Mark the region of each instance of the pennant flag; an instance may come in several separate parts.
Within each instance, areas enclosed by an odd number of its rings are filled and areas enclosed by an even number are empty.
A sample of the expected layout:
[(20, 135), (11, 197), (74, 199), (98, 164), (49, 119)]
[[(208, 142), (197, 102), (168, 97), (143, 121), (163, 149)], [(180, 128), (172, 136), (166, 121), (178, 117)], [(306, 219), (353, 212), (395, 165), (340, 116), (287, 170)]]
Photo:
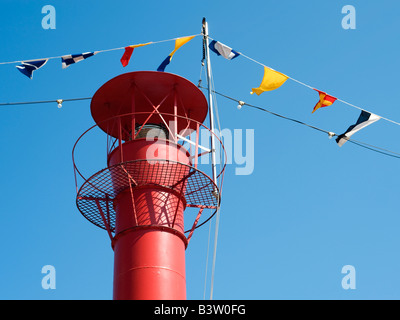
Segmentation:
[(131, 57), (134, 50), (134, 48), (145, 46), (149, 44), (151, 44), (151, 42), (149, 42), (149, 43), (133, 45), (126, 47), (125, 46), (125, 51), (120, 61), (122, 62), (123, 67), (126, 67), (129, 63)]
[(315, 106), (312, 112), (313, 113), (318, 109), (322, 107), (327, 107), (332, 105), (332, 104), (338, 99), (334, 97), (326, 94), (325, 92), (320, 91), (316, 89), (313, 89), (319, 93), (319, 97), (320, 99), (318, 103)]
[(257, 88), (253, 88), (251, 94), (255, 93), (259, 95), (265, 91), (269, 91), (274, 90), (280, 87), (289, 77), (281, 73), (271, 69), (267, 67), (264, 67), (264, 74), (263, 79), (259, 87)]
[(239, 56), (241, 54), (233, 50), (229, 47), (221, 43), (214, 40), (209, 44), (209, 48), (219, 56), (220, 55), (229, 60), (231, 60)]
[(30, 61), (22, 62), (22, 64), (15, 67), (19, 70), (19, 71), (31, 79), (32, 79), (33, 73), (33, 71), (35, 71), (42, 67), (47, 63), (48, 59), (45, 59), (41, 60), (34, 60)]
[(169, 55), (160, 65), (157, 69), (157, 71), (161, 71), (162, 72), (164, 71), (166, 66), (169, 64), (172, 59), (173, 56), (178, 49), (185, 44), (194, 38), (196, 36), (188, 36), (190, 37), (185, 37), (176, 39), (175, 42), (175, 48)]
[(125, 47), (125, 51), (123, 55), (120, 60), (124, 68), (125, 67), (129, 64), (129, 63), (131, 56), (133, 52), (134, 48), (130, 47)]
[(346, 132), (338, 136), (337, 140), (336, 141), (340, 147), (355, 133), (360, 130), (373, 123), (379, 120), (381, 118), (380, 117), (374, 114), (362, 110), (362, 111), (356, 123), (348, 128)]
[(78, 62), (88, 58), (98, 53), (96, 52), (85, 52), (87, 53), (68, 55), (62, 56), (62, 68), (64, 69), (70, 66), (70, 65)]

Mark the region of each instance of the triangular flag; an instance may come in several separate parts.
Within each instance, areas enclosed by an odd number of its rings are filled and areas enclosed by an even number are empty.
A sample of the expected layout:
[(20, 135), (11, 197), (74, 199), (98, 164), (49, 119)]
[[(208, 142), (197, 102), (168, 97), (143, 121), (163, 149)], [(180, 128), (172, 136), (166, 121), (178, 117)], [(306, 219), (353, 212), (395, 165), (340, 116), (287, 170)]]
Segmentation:
[(338, 99), (334, 97), (326, 94), (325, 92), (320, 91), (316, 89), (313, 89), (319, 93), (319, 97), (320, 99), (318, 103), (315, 106), (312, 112), (313, 113), (318, 109), (322, 107), (327, 107), (332, 105), (332, 104)]
[(265, 91), (269, 91), (274, 90), (280, 87), (289, 77), (281, 73), (271, 69), (267, 67), (264, 67), (264, 74), (263, 79), (259, 87), (257, 88), (253, 88), (251, 94), (255, 93), (259, 95)]
[(45, 59), (41, 60), (34, 60), (23, 62), (22, 63), (22, 64), (15, 67), (22, 73), (31, 79), (32, 79), (33, 75), (33, 71), (35, 71), (42, 67), (47, 63), (48, 59)]
[(88, 58), (98, 53), (96, 52), (87, 52), (85, 53), (69, 55), (66, 55), (61, 57), (62, 61), (62, 68), (64, 69), (70, 66), (70, 65), (78, 62)]
[(239, 56), (241, 54), (233, 50), (229, 47), (221, 43), (214, 40), (209, 44), (209, 48), (219, 56), (220, 55), (229, 60), (231, 60)]
[(165, 68), (170, 62), (173, 56), (178, 49), (185, 44), (194, 38), (196, 36), (189, 36), (187, 37), (179, 38), (175, 40), (175, 48), (168, 56), (160, 65), (157, 69), (157, 71), (159, 71), (163, 72), (165, 69)]
[(342, 134), (337, 137), (336, 141), (340, 147), (346, 142), (348, 141), (348, 140), (353, 134), (369, 125), (379, 120), (381, 118), (380, 117), (376, 115), (363, 110), (362, 111), (356, 123), (348, 128), (346, 132)]
[(151, 44), (151, 42), (148, 43), (133, 45), (126, 47), (125, 46), (125, 51), (123, 55), (120, 60), (124, 68), (125, 67), (129, 64), (129, 62), (131, 57), (134, 50), (134, 48), (145, 46), (149, 44)]

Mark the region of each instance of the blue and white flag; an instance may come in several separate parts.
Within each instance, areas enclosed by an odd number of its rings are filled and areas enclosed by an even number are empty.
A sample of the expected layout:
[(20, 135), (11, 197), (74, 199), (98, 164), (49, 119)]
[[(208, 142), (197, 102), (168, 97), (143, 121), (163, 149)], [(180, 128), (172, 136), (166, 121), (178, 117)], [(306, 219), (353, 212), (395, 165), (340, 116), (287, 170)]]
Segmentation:
[(69, 55), (62, 56), (62, 68), (64, 69), (71, 65), (72, 64), (76, 63), (92, 56), (98, 53), (99, 52), (87, 52), (85, 53)]
[(32, 79), (33, 73), (33, 71), (36, 71), (47, 63), (48, 59), (45, 59), (41, 60), (35, 60), (22, 62), (22, 64), (15, 67), (19, 70), (19, 71), (31, 79)]
[(346, 132), (338, 136), (336, 140), (337, 144), (341, 147), (353, 134), (371, 124), (381, 119), (381, 117), (363, 110), (362, 110), (360, 115), (356, 123), (348, 128)]
[(239, 56), (241, 54), (233, 50), (229, 47), (221, 43), (214, 40), (209, 44), (209, 48), (218, 55), (222, 55), (225, 58), (229, 60), (231, 60)]

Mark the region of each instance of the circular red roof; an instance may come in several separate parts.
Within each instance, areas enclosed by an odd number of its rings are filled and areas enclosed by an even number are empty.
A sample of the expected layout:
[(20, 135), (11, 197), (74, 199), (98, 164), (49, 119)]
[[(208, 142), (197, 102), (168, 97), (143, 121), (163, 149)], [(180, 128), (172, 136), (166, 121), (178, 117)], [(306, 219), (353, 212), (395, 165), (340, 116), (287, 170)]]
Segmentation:
[(91, 103), (91, 113), (94, 120), (104, 132), (114, 137), (118, 137), (119, 129), (118, 123), (120, 118), (125, 132), (131, 131), (132, 123), (132, 116), (117, 117), (126, 114), (135, 113), (135, 124), (142, 124), (148, 119), (147, 123), (163, 123), (162, 119), (155, 111), (149, 120), (148, 118), (151, 112), (159, 105), (157, 111), (161, 113), (164, 120), (167, 124), (173, 120), (175, 101), (177, 106), (177, 121), (178, 133), (185, 129), (196, 130), (196, 122), (189, 120), (191, 119), (201, 123), (205, 120), (208, 110), (208, 106), (207, 101), (203, 93), (193, 83), (182, 77), (169, 73), (153, 71), (139, 71), (120, 75), (110, 80), (100, 87), (93, 97)]

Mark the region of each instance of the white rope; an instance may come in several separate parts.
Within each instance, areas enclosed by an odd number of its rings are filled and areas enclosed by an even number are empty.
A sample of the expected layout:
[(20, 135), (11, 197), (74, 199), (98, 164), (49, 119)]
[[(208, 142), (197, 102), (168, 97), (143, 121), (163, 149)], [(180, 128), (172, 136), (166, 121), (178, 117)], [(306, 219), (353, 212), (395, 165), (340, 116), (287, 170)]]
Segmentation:
[[(339, 101), (345, 104), (360, 110), (365, 111), (370, 113), (374, 113), (367, 110), (354, 105), (343, 100), (339, 99), (336, 99)], [(387, 118), (377, 115), (378, 116), (382, 119), (397, 125), (400, 125), (400, 123), (397, 122)]]
[[(204, 285), (203, 296), (203, 300), (207, 299), (206, 298), (207, 283), (208, 271), (209, 256), (210, 246), (211, 231), (212, 223), (212, 218), (209, 223), (209, 228), (207, 246), (206, 260), (205, 267)], [(203, 71), (206, 78), (206, 71), (204, 63), (204, 61), (203, 60), (201, 65), (200, 72), (198, 87), (201, 88), (202, 76)]]
[[(212, 300), (214, 287), (214, 281), (216, 260), (217, 248), (217, 244), (219, 228), (220, 212), (220, 206), (216, 212), (216, 222), (214, 238), (214, 249), (213, 254), (212, 267), (210, 291), (210, 300)], [(211, 78), (210, 76), (211, 83), (213, 102), (214, 100), (215, 111), (219, 133), (219, 137), (222, 142), (221, 127), (218, 109), (216, 95), (214, 80), (212, 74), (212, 69), (210, 64), (210, 70)], [(208, 239), (207, 248), (206, 267), (205, 276), (204, 293), (203, 297), (205, 300), (206, 292), (206, 288), (208, 268), (209, 250), (210, 245), (211, 221), (210, 222)], [(223, 152), (220, 149), (220, 162), (219, 164), (220, 168), (220, 172), (221, 172)], [(218, 185), (219, 190), (221, 190), (222, 182), (220, 179), (219, 187)], [(201, 81), (201, 71), (200, 75), (199, 88)], [(205, 71), (204, 64), (201, 69)]]
[[(20, 63), (24, 61), (32, 61), (43, 60), (47, 59), (48, 60), (55, 59), (59, 59), (66, 55), (61, 55), (63, 56), (58, 56), (50, 57), (35, 59), (25, 59), (7, 62), (0, 62), (0, 65)], [(178, 37), (170, 39), (162, 40), (151, 42), (147, 42), (146, 45), (149, 44), (147, 45), (157, 44), (170, 41), (174, 41), (178, 39), (186, 37), (185, 35), (184, 37)], [(123, 46), (125, 47), (120, 47), (116, 48), (93, 51), (95, 54), (100, 53), (126, 49), (125, 48), (128, 46)], [(197, 34), (192, 36), (196, 37), (202, 34)], [(137, 45), (141, 45), (139, 44), (134, 44)], [(187, 37), (191, 37), (189, 36), (187, 36)]]
[(203, 300), (207, 299), (206, 298), (206, 293), (207, 281), (208, 269), (209, 251), (210, 244), (211, 232), (212, 220), (210, 220), (209, 225), (208, 241), (207, 246), (206, 262), (205, 273), (204, 290), (203, 296)]
[[(218, 207), (216, 213), (216, 220), (214, 236), (214, 246), (213, 250), (212, 267), (211, 274), (210, 295), (210, 300), (213, 300), (214, 286), (215, 271), (216, 261), (217, 251), (218, 235), (219, 231), (220, 213), (220, 207)], [(210, 76), (212, 92), (216, 115), (219, 133), (220, 135), (221, 133), (221, 128), (219, 118), (216, 97), (212, 69), (210, 64), (210, 70), (211, 78)], [(220, 158), (221, 156), (221, 151), (220, 153)], [(220, 167), (221, 165), (221, 160), (220, 162)]]

